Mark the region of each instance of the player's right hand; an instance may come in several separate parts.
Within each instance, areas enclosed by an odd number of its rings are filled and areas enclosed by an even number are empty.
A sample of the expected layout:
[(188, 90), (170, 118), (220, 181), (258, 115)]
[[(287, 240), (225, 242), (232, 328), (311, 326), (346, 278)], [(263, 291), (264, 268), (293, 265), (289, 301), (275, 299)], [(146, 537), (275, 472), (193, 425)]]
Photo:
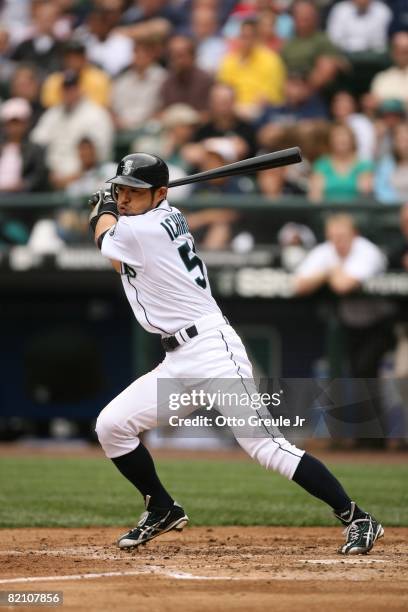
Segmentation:
[(110, 191), (109, 189), (103, 190), (102, 189), (93, 193), (90, 197), (88, 201), (88, 205), (92, 208), (100, 204), (108, 202), (113, 202), (112, 196)]
[(119, 215), (116, 204), (113, 200), (110, 190), (99, 190), (91, 195), (89, 200), (89, 204), (92, 208), (89, 218), (89, 222), (92, 230), (95, 232), (96, 225), (100, 217), (105, 214), (109, 214), (114, 215), (117, 219)]

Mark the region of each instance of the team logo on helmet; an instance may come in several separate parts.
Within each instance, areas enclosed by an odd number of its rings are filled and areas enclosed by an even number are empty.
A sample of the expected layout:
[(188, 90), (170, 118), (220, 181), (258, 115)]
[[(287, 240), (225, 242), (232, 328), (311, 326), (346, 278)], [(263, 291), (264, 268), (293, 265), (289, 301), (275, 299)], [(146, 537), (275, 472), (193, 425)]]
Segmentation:
[(123, 173), (123, 175), (127, 175), (131, 174), (133, 167), (133, 161), (131, 160), (126, 160), (124, 164)]

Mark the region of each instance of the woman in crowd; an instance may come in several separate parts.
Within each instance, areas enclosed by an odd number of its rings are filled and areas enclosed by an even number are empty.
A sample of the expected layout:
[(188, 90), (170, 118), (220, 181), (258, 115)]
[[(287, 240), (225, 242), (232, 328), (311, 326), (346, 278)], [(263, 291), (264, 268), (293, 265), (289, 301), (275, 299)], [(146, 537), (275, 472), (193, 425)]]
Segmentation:
[(328, 154), (321, 157), (314, 163), (309, 189), (309, 199), (314, 202), (329, 201), (336, 201), (343, 202), (352, 200), (357, 197), (367, 195), (372, 191), (373, 177), (373, 167), (372, 162), (360, 159), (357, 154), (356, 140), (353, 132), (348, 125), (336, 123), (329, 128), (328, 143)]
[(394, 203), (408, 200), (408, 122), (404, 122), (397, 126), (394, 133), (392, 153), (383, 157), (380, 161), (377, 168), (375, 176), (375, 196), (380, 202), (387, 203)]

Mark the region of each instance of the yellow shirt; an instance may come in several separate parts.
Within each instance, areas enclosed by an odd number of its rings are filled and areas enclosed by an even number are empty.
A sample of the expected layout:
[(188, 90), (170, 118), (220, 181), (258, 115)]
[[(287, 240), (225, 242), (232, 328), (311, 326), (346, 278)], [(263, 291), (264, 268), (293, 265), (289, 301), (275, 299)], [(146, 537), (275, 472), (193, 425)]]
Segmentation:
[(226, 55), (218, 73), (218, 80), (232, 87), (235, 91), (238, 104), (248, 105), (266, 103), (279, 104), (283, 103), (283, 88), (285, 77), (285, 70), (284, 65), (279, 55), (265, 47), (259, 46), (254, 48), (248, 58), (243, 58), (239, 51), (234, 51)]
[[(90, 64), (82, 69), (80, 75), (80, 85), (81, 93), (85, 95), (92, 101), (103, 106), (109, 106), (110, 100), (110, 93), (111, 85), (109, 76), (102, 70)], [(63, 76), (61, 72), (56, 72), (47, 77), (42, 87), (41, 94), (41, 101), (44, 107), (49, 107), (57, 105), (62, 102), (61, 89)]]

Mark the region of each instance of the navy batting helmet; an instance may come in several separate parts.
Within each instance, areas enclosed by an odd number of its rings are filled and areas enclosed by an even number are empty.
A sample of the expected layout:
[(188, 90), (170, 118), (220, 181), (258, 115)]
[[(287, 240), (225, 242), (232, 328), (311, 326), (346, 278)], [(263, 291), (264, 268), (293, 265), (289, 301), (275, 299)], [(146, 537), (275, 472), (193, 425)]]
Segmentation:
[(159, 157), (154, 155), (143, 153), (136, 153), (125, 156), (119, 163), (116, 176), (106, 181), (113, 184), (112, 191), (115, 196), (115, 185), (123, 185), (131, 187), (151, 189), (169, 185), (169, 172), (167, 164)]

